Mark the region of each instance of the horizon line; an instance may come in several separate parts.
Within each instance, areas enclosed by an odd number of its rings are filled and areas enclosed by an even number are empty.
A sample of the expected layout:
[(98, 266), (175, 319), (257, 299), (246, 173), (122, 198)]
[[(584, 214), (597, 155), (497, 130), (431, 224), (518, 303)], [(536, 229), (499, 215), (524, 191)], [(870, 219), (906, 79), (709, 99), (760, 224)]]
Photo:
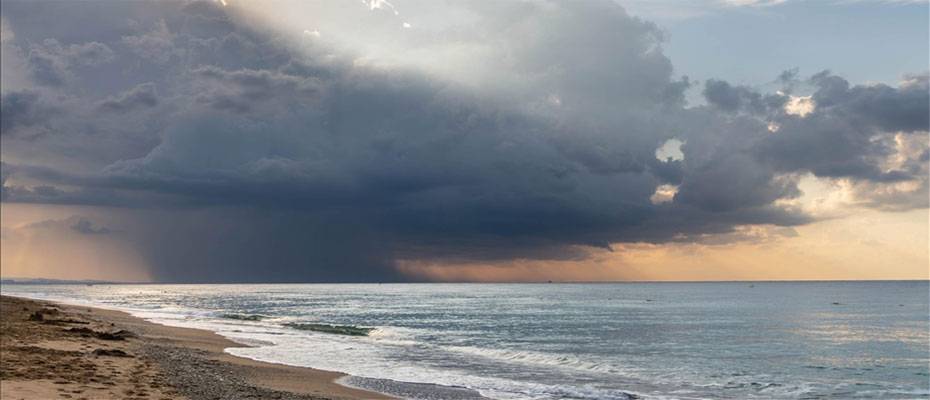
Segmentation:
[(88, 284), (111, 285), (244, 285), (248, 284), (259, 285), (281, 285), (320, 284), (602, 284), (667, 283), (802, 283), (837, 282), (930, 282), (930, 277), (926, 278), (870, 279), (771, 279), (727, 280), (623, 280), (599, 281), (543, 280), (521, 281), (385, 281), (381, 282), (365, 281), (337, 281), (333, 282), (319, 281), (309, 281), (289, 282), (285, 281), (223, 282), (198, 282), (164, 281), (160, 282), (146, 281), (111, 281), (100, 279), (66, 279), (44, 278), (8, 277), (0, 277), (0, 282), (10, 284)]

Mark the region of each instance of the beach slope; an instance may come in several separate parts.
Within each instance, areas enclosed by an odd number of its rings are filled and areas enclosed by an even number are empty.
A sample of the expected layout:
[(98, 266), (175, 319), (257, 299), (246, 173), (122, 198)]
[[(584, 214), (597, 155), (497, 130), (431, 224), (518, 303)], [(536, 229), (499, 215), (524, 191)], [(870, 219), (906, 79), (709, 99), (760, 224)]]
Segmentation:
[(172, 327), (151, 323), (119, 311), (0, 296), (0, 398), (5, 399), (251, 399), (386, 399), (385, 395), (349, 388), (334, 382), (344, 374), (326, 371), (259, 362), (223, 353), (224, 348), (242, 346), (209, 331)]

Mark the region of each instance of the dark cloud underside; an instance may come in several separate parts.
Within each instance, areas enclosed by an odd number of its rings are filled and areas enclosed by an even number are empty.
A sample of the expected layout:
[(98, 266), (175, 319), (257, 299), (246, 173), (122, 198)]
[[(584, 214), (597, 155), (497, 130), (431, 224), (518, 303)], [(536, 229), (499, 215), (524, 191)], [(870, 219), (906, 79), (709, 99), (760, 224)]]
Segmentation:
[[(749, 224), (799, 225), (812, 218), (779, 202), (799, 197), (798, 180), (805, 174), (854, 182), (872, 207), (926, 208), (926, 197), (878, 189), (903, 182), (927, 188), (927, 149), (901, 143), (926, 143), (928, 124), (928, 75), (909, 76), (900, 86), (854, 85), (826, 71), (803, 81), (790, 72), (781, 78), (785, 91), (772, 94), (714, 79), (702, 84), (706, 105), (686, 107), (683, 92), (696, 84), (678, 76), (662, 51), (663, 32), (654, 25), (632, 17), (610, 1), (454, 3), (450, 11), (428, 3), (419, 8), (474, 22), (466, 29), (455, 24), (413, 37), (391, 13), (350, 2), (318, 4), (322, 16), (353, 15), (362, 37), (375, 37), (396, 54), (367, 57), (352, 37), (268, 28), (240, 8), (209, 2), (96, 2), (64, 3), (4, 1), (3, 22), (16, 34), (3, 42), (3, 57), (13, 57), (22, 68), (3, 75), (15, 88), (2, 92), (3, 202), (95, 205), (145, 210), (128, 214), (127, 228), (115, 232), (80, 219), (71, 228), (85, 234), (126, 236), (147, 260), (156, 279), (167, 281), (381, 281), (404, 279), (392, 268), (399, 259), (497, 260), (518, 258), (564, 259), (585, 257), (580, 248), (609, 248), (611, 243), (680, 241)], [(655, 150), (674, 137), (683, 142), (683, 159), (657, 160)], [(813, 111), (804, 115), (789, 111), (798, 87), (810, 88)], [(651, 197), (662, 184), (680, 185), (673, 201), (654, 204)], [(470, 48), (475, 60), (465, 63), (455, 57)], [(438, 67), (423, 53), (450, 58)]]

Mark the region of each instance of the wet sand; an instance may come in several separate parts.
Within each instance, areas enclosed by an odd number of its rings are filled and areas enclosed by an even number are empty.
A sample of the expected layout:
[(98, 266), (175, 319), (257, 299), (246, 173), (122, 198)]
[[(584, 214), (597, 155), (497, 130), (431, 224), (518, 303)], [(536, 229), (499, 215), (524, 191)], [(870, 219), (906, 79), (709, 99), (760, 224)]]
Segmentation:
[(260, 362), (232, 356), (223, 352), (225, 348), (243, 346), (211, 332), (195, 329), (170, 327), (148, 322), (124, 312), (0, 296), (0, 399), (346, 399), (387, 399), (385, 395), (342, 386), (333, 381), (346, 375), (340, 373)]

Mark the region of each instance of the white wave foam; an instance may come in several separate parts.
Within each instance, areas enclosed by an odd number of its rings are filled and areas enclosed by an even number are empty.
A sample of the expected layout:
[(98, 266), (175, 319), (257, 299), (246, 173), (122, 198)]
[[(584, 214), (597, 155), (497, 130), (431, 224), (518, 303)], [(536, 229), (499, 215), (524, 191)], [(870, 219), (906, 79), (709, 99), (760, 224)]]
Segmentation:
[(467, 346), (446, 346), (445, 350), (473, 355), (499, 361), (520, 364), (530, 364), (540, 366), (547, 366), (593, 372), (612, 374), (619, 374), (630, 371), (620, 366), (604, 362), (584, 360), (572, 355), (546, 353), (521, 350), (510, 350), (486, 348)]

